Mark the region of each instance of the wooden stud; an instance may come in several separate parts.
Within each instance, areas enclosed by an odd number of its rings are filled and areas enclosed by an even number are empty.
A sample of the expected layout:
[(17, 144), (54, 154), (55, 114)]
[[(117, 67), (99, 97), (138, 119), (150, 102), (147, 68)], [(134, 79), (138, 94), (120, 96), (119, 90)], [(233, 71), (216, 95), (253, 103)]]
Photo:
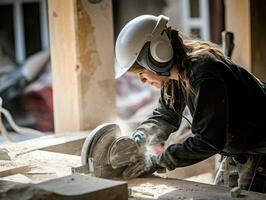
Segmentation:
[(30, 170), (30, 166), (28, 164), (20, 162), (8, 161), (3, 161), (3, 159), (0, 163), (0, 177), (10, 176), (11, 175), (19, 173), (25, 173), (29, 171)]
[(114, 62), (113, 22), (112, 19), (112, 1), (108, 0), (104, 0), (99, 3), (93, 4), (88, 1), (76, 0), (49, 0), (50, 41), (53, 78), (53, 85), (55, 129), (56, 133), (62, 133), (68, 131), (76, 131), (90, 129), (95, 127), (101, 123), (114, 120), (116, 116), (115, 99)]
[(86, 137), (89, 133), (89, 132), (79, 132), (75, 133), (69, 134), (66, 136), (57, 136), (53, 135), (45, 136), (33, 139), (20, 142), (16, 143), (10, 143), (2, 145), (2, 147), (6, 149), (8, 152), (8, 154), (12, 159), (20, 155), (37, 150), (42, 150), (55, 152), (68, 154), (75, 155), (80, 155), (82, 146), (84, 142)]
[(101, 200), (103, 199), (108, 200), (128, 200), (127, 182), (109, 180), (77, 174), (73, 175), (67, 176), (51, 180), (37, 184), (28, 184), (14, 183), (7, 181), (2, 181), (0, 189), (0, 199), (7, 199), (14, 200), (18, 199), (23, 200), (44, 199), (63, 200), (88, 200), (86, 199)]
[(227, 31), (232, 31), (235, 36), (235, 48), (233, 54), (233, 60), (237, 63), (245, 67), (256, 76), (261, 80), (266, 81), (266, 70), (265, 66), (266, 58), (266, 41), (265, 37), (266, 31), (266, 23), (265, 19), (266, 15), (265, 9), (266, 3), (265, 1), (257, 0), (233, 0), (235, 1), (225, 0), (226, 14), (226, 27)]
[(234, 33), (235, 39), (234, 38), (235, 47), (233, 52), (232, 59), (237, 63), (241, 65), (247, 69), (247, 70), (251, 71), (251, 53), (250, 32), (250, 17), (249, 4), (249, 0), (235, 0), (233, 1), (227, 0), (225, 1), (225, 5), (226, 11), (225, 9), (226, 17), (226, 30)]

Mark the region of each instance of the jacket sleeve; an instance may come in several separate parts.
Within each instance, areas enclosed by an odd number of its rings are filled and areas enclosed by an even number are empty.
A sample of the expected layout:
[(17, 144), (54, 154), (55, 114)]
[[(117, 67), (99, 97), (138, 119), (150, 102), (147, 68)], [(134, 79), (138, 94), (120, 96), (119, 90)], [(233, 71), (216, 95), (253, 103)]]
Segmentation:
[(161, 98), (160, 96), (158, 107), (154, 110), (152, 115), (147, 119), (143, 122), (141, 124), (135, 131), (136, 132), (140, 131), (140, 132), (144, 133), (145, 137), (146, 140), (148, 144), (152, 145), (164, 142), (166, 140), (167, 140), (170, 134), (178, 129), (180, 125), (182, 117), (182, 114), (185, 107), (185, 103), (183, 95), (181, 89), (177, 89), (175, 93), (175, 99), (174, 106), (168, 106), (165, 101), (163, 97), (163, 91), (161, 91)]
[(221, 80), (211, 79), (204, 79), (194, 87), (196, 89), (196, 93), (193, 100), (195, 111), (193, 117), (192, 132), (196, 136), (188, 138), (183, 144), (175, 144), (168, 147), (162, 154), (158, 156), (158, 163), (160, 166), (168, 168), (170, 171), (178, 167), (188, 166), (203, 160), (217, 153), (222, 150), (225, 144), (226, 140), (226, 136), (228, 116), (228, 109), (227, 90), (225, 84)]

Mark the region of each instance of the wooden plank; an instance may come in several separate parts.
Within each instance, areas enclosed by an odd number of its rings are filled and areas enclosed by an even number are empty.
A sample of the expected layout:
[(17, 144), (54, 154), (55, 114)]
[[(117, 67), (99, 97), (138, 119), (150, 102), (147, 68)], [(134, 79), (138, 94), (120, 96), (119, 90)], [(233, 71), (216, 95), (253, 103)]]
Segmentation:
[(21, 183), (30, 183), (33, 181), (26, 176), (22, 174), (15, 174), (13, 175), (12, 175), (1, 178), (0, 179), (1, 181), (5, 180), (3, 181), (11, 181)]
[[(0, 177), (12, 175), (19, 173), (25, 174), (35, 183), (41, 182), (59, 177), (66, 176), (71, 174), (71, 168), (79, 166), (81, 164), (81, 160), (80, 156), (71, 155), (60, 153), (45, 151), (38, 150), (30, 152), (18, 155), (12, 159), (14, 161), (0, 161)], [(15, 181), (16, 177), (13, 177)]]
[[(79, 166), (81, 164), (81, 160), (80, 156), (71, 155), (59, 153), (44, 151), (38, 150), (19, 155), (15, 157), (13, 161), (0, 161), (0, 177), (12, 175), (20, 173), (25, 175), (32, 180), (33, 183), (37, 183), (64, 176), (71, 175), (71, 168)], [(11, 177), (15, 180), (17, 177)], [(20, 182), (18, 178), (18, 182)]]
[(229, 0), (225, 0), (225, 5), (226, 11), (225, 9), (226, 18), (225, 16), (226, 22), (226, 30), (229, 31), (233, 32), (235, 36), (235, 41), (234, 39), (235, 46), (232, 58), (235, 62), (241, 65), (247, 69), (247, 70), (252, 71), (251, 45), (251, 41), (250, 14), (250, 10), (249, 6), (250, 4), (250, 0), (235, 0), (233, 1)]
[(79, 166), (81, 164), (81, 160), (80, 156), (71, 155), (59, 153), (44, 151), (39, 150), (31, 152), (18, 156), (15, 161), (22, 161), (26, 163), (30, 166), (31, 166), (31, 170), (27, 172), (27, 176), (31, 178), (34, 183), (41, 182), (48, 180), (65, 176), (70, 175), (71, 175), (71, 168)]
[(0, 192), (0, 199), (4, 199), (17, 200), (17, 199), (24, 200), (46, 199), (61, 200), (84, 200), (88, 199), (99, 200), (114, 200), (118, 199), (123, 200), (128, 200), (127, 182), (109, 180), (77, 174), (73, 174), (75, 175), (68, 176), (38, 184), (18, 184), (11, 183), (6, 181), (1, 183)]
[[(230, 192), (230, 188), (219, 186), (188, 181), (180, 180), (169, 179), (155, 178), (140, 178), (136, 179), (128, 181), (128, 187), (130, 188), (131, 194), (129, 199), (135, 200), (136, 199), (140, 200), (145, 199), (163, 199), (167, 200), (186, 199), (198, 199), (211, 200), (215, 199), (220, 200), (231, 200)], [(254, 192), (246, 191), (243, 190), (241, 193), (241, 199), (250, 200), (256, 199), (257, 200), (262, 200), (266, 199), (266, 194)]]
[(3, 160), (1, 161), (0, 162), (0, 177), (10, 176), (11, 175), (19, 173), (25, 173), (29, 171), (30, 170), (30, 166), (24, 162), (5, 161)]
[(127, 200), (128, 196), (127, 183), (123, 181), (116, 181), (110, 180), (94, 177), (86, 176), (78, 174), (73, 175), (69, 176), (58, 179), (53, 180), (38, 184), (38, 187), (47, 191), (50, 191), (60, 196), (71, 199), (77, 197), (82, 196), (81, 200), (82, 199), (86, 199), (103, 200), (101, 199), (110, 200), (120, 199), (123, 200)]
[(115, 91), (114, 68), (114, 52), (112, 10), (112, 1), (108, 0), (104, 0), (99, 3), (93, 4), (88, 1), (74, 0), (65, 0), (63, 4), (61, 0), (49, 0), (49, 11), (52, 70), (53, 72), (53, 85), (54, 109), (55, 129), (57, 134), (69, 131), (77, 131), (95, 127), (99, 124), (108, 121), (116, 116), (115, 107)]
[(32, 151), (39, 150), (43, 150), (56, 152), (75, 155), (80, 155), (81, 149), (86, 137), (90, 132), (91, 131), (86, 131), (88, 132), (82, 132), (72, 133), (65, 136), (62, 136), (50, 135), (37, 138), (16, 143), (11, 143), (5, 144), (1, 146), (7, 150), (10, 157), (13, 158), (19, 155), (27, 153)]

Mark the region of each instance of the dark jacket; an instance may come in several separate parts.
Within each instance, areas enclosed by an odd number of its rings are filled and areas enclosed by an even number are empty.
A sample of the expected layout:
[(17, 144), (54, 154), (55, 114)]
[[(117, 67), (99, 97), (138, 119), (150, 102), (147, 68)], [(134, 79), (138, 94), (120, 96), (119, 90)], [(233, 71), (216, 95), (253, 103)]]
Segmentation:
[(195, 90), (195, 94), (186, 92), (180, 85), (178, 81), (175, 82), (175, 101), (173, 106), (166, 105), (162, 92), (158, 107), (149, 118), (140, 125), (137, 130), (142, 131), (147, 137), (148, 142), (151, 144), (157, 143), (167, 139), (171, 133), (177, 130), (180, 126), (182, 113), (186, 105), (189, 107), (193, 119), (192, 124), (192, 132), (195, 137), (189, 137), (184, 143), (171, 145), (159, 156), (159, 164), (171, 170), (177, 167), (187, 166), (203, 160), (217, 153), (233, 156), (251, 153), (255, 153), (254, 148), (266, 147), (266, 90), (264, 84), (244, 69), (237, 65), (226, 59), (221, 61), (211, 56), (207, 56), (204, 58), (193, 59), (187, 62), (189, 74), (189, 81), (191, 85)]

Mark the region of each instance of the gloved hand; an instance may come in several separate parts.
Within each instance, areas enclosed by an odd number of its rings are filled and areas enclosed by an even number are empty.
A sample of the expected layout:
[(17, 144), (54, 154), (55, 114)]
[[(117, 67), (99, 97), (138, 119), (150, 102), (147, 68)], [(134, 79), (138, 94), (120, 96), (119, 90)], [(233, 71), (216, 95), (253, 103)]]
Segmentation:
[(123, 173), (123, 177), (127, 179), (135, 178), (141, 176), (147, 176), (152, 174), (156, 171), (161, 168), (157, 163), (157, 157), (154, 155), (149, 155), (139, 159), (137, 162), (133, 163), (126, 168)]
[(131, 135), (134, 140), (140, 145), (141, 145), (146, 143), (146, 139), (145, 134), (141, 131), (136, 131), (131, 134)]
[(132, 133), (131, 136), (133, 139), (138, 144), (139, 150), (142, 154), (145, 154), (146, 150), (146, 138), (144, 133), (140, 131), (136, 131)]

